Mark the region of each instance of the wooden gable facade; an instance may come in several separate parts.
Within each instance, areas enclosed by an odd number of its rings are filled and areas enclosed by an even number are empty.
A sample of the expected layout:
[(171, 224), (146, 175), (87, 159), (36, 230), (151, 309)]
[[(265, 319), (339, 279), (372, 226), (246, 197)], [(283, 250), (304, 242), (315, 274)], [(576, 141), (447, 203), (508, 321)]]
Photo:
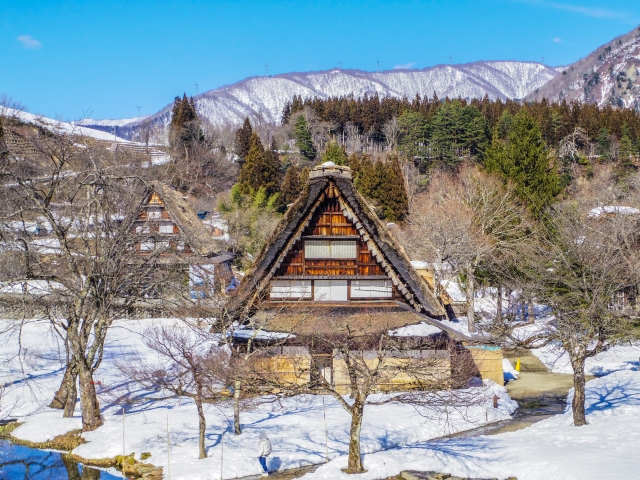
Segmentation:
[(146, 254), (161, 248), (164, 253), (179, 252), (192, 255), (193, 251), (184, 235), (173, 218), (165, 202), (156, 191), (152, 191), (143, 203), (136, 221), (136, 233), (142, 235), (148, 234), (150, 236), (136, 246), (136, 250), (141, 254)]
[(249, 309), (264, 308), (264, 302), (271, 304), (313, 303), (320, 305), (388, 306), (401, 304), (431, 317), (445, 317), (445, 311), (426, 283), (414, 269), (404, 251), (353, 185), (350, 168), (324, 163), (310, 171), (309, 182), (303, 195), (291, 206), (245, 277), (239, 289), (240, 302)]
[(345, 215), (341, 206), (340, 197), (335, 185), (331, 185), (325, 193), (323, 201), (319, 204), (300, 237), (287, 252), (284, 259), (272, 278), (268, 297), (272, 301), (306, 300), (339, 302), (349, 301), (360, 302), (390, 300), (404, 301), (402, 296), (392, 282), (381, 263), (373, 255), (367, 243), (359, 233), (354, 222)]
[(233, 255), (223, 250), (223, 244), (212, 237), (211, 233), (198, 217), (180, 193), (163, 184), (154, 184), (149, 190), (140, 207), (134, 227), (141, 241), (135, 247), (139, 255), (157, 254), (160, 259), (160, 264), (178, 266), (183, 266), (188, 277), (189, 286), (193, 288), (199, 285), (215, 284), (224, 289), (235, 288), (235, 281), (231, 265)]

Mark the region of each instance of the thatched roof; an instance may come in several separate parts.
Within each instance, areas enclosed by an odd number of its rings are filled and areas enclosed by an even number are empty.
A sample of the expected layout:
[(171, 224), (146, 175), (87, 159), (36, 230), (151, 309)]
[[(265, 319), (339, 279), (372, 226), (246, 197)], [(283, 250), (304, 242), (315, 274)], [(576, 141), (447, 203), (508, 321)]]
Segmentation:
[(335, 304), (323, 305), (322, 309), (315, 305), (302, 302), (287, 306), (281, 306), (259, 310), (252, 318), (253, 328), (259, 328), (266, 332), (275, 332), (291, 334), (301, 336), (343, 334), (349, 334), (355, 337), (381, 333), (421, 323), (428, 323), (437, 327), (451, 338), (463, 338), (459, 333), (440, 322), (430, 319), (410, 308), (397, 302), (385, 302), (379, 306), (369, 306), (342, 304)]
[(268, 287), (271, 279), (287, 252), (303, 233), (315, 210), (322, 202), (327, 194), (337, 195), (344, 215), (352, 221), (373, 255), (405, 299), (416, 311), (429, 316), (441, 317), (445, 315), (445, 311), (425, 282), (415, 270), (404, 250), (353, 185), (350, 168), (330, 165), (321, 165), (312, 170), (305, 191), (288, 210), (263, 248), (244, 278), (238, 290), (238, 301), (249, 313)]
[(225, 244), (213, 238), (207, 227), (198, 217), (186, 200), (180, 193), (168, 186), (160, 183), (153, 183), (149, 190), (149, 196), (153, 191), (162, 199), (165, 204), (170, 216), (185, 237), (185, 239), (194, 252), (198, 255), (208, 257), (224, 251)]
[[(34, 146), (33, 142), (29, 139), (27, 134), (31, 132), (25, 131), (23, 135), (14, 128), (13, 128), (0, 124), (0, 155), (9, 154), (10, 156), (19, 160), (28, 159), (33, 159), (42, 158), (43, 154)], [(24, 126), (22, 129), (25, 130)]]

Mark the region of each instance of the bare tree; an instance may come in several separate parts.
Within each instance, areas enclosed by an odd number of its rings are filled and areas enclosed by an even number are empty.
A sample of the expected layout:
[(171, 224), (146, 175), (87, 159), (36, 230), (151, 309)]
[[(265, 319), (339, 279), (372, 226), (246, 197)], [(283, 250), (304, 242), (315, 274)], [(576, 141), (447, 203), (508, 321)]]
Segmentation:
[[(264, 346), (260, 354), (253, 357), (254, 367), (248, 370), (247, 377), (252, 385), (268, 385), (290, 395), (312, 391), (332, 395), (350, 416), (350, 436), (347, 473), (360, 473), (365, 471), (362, 463), (360, 441), (365, 406), (394, 402), (408, 403), (419, 408), (436, 408), (457, 405), (460, 409), (481, 402), (484, 398), (480, 391), (454, 391), (450, 388), (462, 386), (458, 380), (464, 376), (464, 385), (477, 371), (473, 362), (466, 363), (466, 368), (458, 369), (460, 376), (451, 377), (451, 345), (428, 339), (414, 338), (410, 339), (389, 335), (387, 328), (393, 328), (388, 322), (389, 315), (363, 314), (351, 319), (328, 313), (311, 310), (290, 330), (296, 339), (290, 347)], [(373, 393), (389, 393), (379, 398), (371, 398)], [(391, 393), (398, 390), (406, 392), (402, 394)]]
[(535, 335), (523, 337), (517, 330), (501, 325), (509, 338), (517, 344), (533, 347), (555, 344), (568, 354), (574, 373), (574, 398), (572, 403), (574, 426), (586, 425), (585, 406), (585, 360), (631, 338), (632, 334), (632, 318), (635, 314), (633, 295), (639, 278), (640, 262), (637, 232), (638, 219), (636, 211), (623, 207), (609, 206), (609, 209), (592, 209), (593, 205), (578, 204), (566, 202), (553, 208), (547, 220), (548, 230), (532, 255), (523, 255), (521, 259), (536, 286), (536, 293), (542, 302), (552, 308), (555, 319)]
[[(29, 293), (26, 289), (17, 304), (35, 306), (64, 338), (69, 350), (67, 366), (63, 382), (52, 405), (64, 409), (67, 416), (72, 414), (76, 401), (75, 378), (79, 378), (83, 430), (93, 430), (102, 424), (93, 375), (101, 363), (107, 331), (114, 320), (125, 315), (141, 299), (157, 290), (158, 284), (155, 266), (159, 251), (142, 257), (136, 254), (136, 247), (143, 239), (133, 226), (144, 189), (144, 173), (138, 166), (142, 163), (125, 152), (110, 151), (78, 136), (32, 128), (31, 135), (22, 139), (29, 145), (20, 152), (8, 151), (2, 155), (0, 169), (3, 184), (1, 201), (5, 211), (4, 248), (17, 253), (20, 265), (13, 282), (27, 286), (34, 280), (44, 282), (46, 292)], [(48, 233), (46, 238), (31, 227), (38, 222), (45, 225)]]
[(397, 116), (395, 116), (385, 123), (382, 128), (382, 131), (384, 135), (388, 150), (392, 152), (396, 151), (400, 134), (400, 125), (398, 121)]
[(222, 392), (226, 387), (229, 374), (230, 350), (218, 348), (218, 337), (202, 330), (176, 325), (171, 326), (152, 327), (144, 332), (143, 339), (146, 346), (160, 355), (162, 360), (157, 363), (149, 363), (143, 360), (128, 363), (120, 367), (124, 374), (147, 388), (166, 390), (177, 396), (189, 397), (194, 400), (198, 413), (199, 435), (199, 459), (206, 458), (206, 449), (205, 438), (206, 430), (205, 403), (219, 402), (222, 398)]
[(498, 257), (503, 264), (514, 257), (528, 240), (531, 227), (526, 210), (518, 201), (513, 188), (473, 167), (465, 167), (456, 175), (440, 173), (433, 176), (428, 191), (416, 199), (404, 233), (405, 244), (410, 252), (421, 258), (425, 258), (434, 263), (436, 289), (440, 288), (440, 273), (449, 269), (465, 278), (467, 302), (467, 314), (470, 332), (475, 332), (475, 296), (476, 288), (475, 271), (483, 263), (489, 263)]

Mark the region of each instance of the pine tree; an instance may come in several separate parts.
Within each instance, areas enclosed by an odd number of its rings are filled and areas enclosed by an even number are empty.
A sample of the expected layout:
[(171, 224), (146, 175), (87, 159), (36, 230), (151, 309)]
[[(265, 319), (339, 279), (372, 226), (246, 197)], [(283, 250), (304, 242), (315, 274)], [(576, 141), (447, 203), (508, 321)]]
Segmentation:
[(610, 150), (611, 143), (609, 138), (610, 134), (609, 130), (605, 126), (599, 130), (597, 140), (599, 154), (602, 160), (606, 160), (610, 158), (611, 155)]
[(257, 192), (262, 189), (266, 199), (279, 192), (280, 178), (280, 163), (278, 154), (275, 148), (275, 143), (272, 142), (272, 148), (265, 151), (263, 146), (257, 133), (253, 132), (250, 138), (250, 147), (240, 171), (239, 183), (241, 192), (245, 194), (249, 194)]
[(277, 145), (274, 137), (272, 137), (269, 150), (266, 150), (263, 155), (263, 160), (260, 166), (259, 181), (261, 182), (260, 186), (265, 188), (267, 196), (270, 197), (280, 191), (281, 169), (281, 164), (279, 155), (277, 149)]
[(301, 172), (300, 168), (294, 165), (287, 170), (284, 176), (280, 191), (281, 189), (281, 199), (285, 206), (295, 202), (302, 190), (302, 184), (300, 176)]
[(378, 192), (378, 199), (383, 216), (387, 221), (403, 221), (408, 212), (408, 198), (401, 167), (397, 156), (393, 156), (386, 164), (386, 176), (384, 185), (382, 185), (382, 191)]
[(545, 209), (562, 190), (561, 179), (557, 172), (555, 163), (550, 163), (550, 153), (544, 142), (537, 122), (527, 113), (526, 109), (522, 109), (514, 118), (506, 145), (494, 135), (494, 140), (485, 155), (485, 166), (488, 171), (497, 173), (516, 184), (516, 191), (523, 201), (529, 205), (534, 215), (540, 217)]
[(253, 132), (252, 129), (251, 124), (248, 118), (245, 118), (242, 128), (238, 129), (236, 133), (234, 148), (234, 152), (240, 159), (240, 164), (242, 165), (249, 151), (251, 138)]
[(261, 170), (265, 152), (259, 137), (254, 131), (250, 137), (248, 153), (246, 155), (245, 160), (241, 168), (239, 179), (240, 191), (244, 194), (249, 194), (252, 192), (257, 192), (261, 186)]
[(169, 144), (178, 150), (182, 154), (183, 147), (188, 145), (194, 141), (201, 142), (204, 140), (204, 133), (201, 128), (199, 122), (199, 118), (194, 103), (193, 98), (190, 99), (184, 94), (182, 99), (175, 97), (171, 123), (169, 130)]
[(284, 107), (283, 110), (281, 124), (284, 125), (288, 124), (290, 119), (291, 113), (291, 104), (290, 102), (286, 102)]
[(347, 155), (346, 151), (344, 147), (339, 145), (334, 141), (330, 141), (327, 145), (326, 150), (322, 153), (321, 162), (323, 163), (328, 162), (332, 162), (336, 165), (346, 165), (347, 161)]
[(623, 175), (633, 170), (636, 168), (632, 161), (632, 156), (636, 155), (637, 151), (634, 145), (631, 132), (627, 123), (625, 122), (622, 127), (622, 135), (620, 139), (619, 153), (620, 161), (621, 159), (620, 165)]
[(414, 159), (417, 157), (423, 157), (425, 153), (425, 146), (428, 140), (428, 122), (422, 114), (416, 112), (406, 111), (398, 117), (398, 121), (400, 128), (399, 147), (399, 151), (405, 155), (409, 159)]
[(306, 119), (304, 115), (299, 115), (295, 123), (295, 135), (297, 144), (303, 157), (310, 161), (314, 159), (316, 155), (316, 150), (313, 144)]

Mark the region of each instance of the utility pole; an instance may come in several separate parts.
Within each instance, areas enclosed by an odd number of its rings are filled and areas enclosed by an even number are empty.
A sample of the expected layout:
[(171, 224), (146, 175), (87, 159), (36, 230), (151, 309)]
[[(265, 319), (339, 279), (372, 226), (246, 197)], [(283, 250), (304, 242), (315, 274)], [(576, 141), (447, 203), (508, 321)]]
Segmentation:
[(268, 64), (265, 64), (265, 76), (269, 77), (267, 76), (269, 76), (268, 68)]
[(542, 63), (544, 66), (544, 56), (542, 56)]
[(341, 60), (339, 63), (339, 69), (342, 69), (342, 66), (343, 62)]
[(452, 66), (452, 56), (449, 57), (450, 63)]
[(199, 92), (198, 87), (199, 87), (197, 83), (196, 82), (195, 87), (196, 95), (198, 95), (198, 90)]
[(377, 70), (379, 73), (380, 69), (380, 63), (378, 59), (377, 64)]
[(141, 112), (141, 106), (138, 105), (136, 108), (137, 108), (138, 116), (140, 116)]

